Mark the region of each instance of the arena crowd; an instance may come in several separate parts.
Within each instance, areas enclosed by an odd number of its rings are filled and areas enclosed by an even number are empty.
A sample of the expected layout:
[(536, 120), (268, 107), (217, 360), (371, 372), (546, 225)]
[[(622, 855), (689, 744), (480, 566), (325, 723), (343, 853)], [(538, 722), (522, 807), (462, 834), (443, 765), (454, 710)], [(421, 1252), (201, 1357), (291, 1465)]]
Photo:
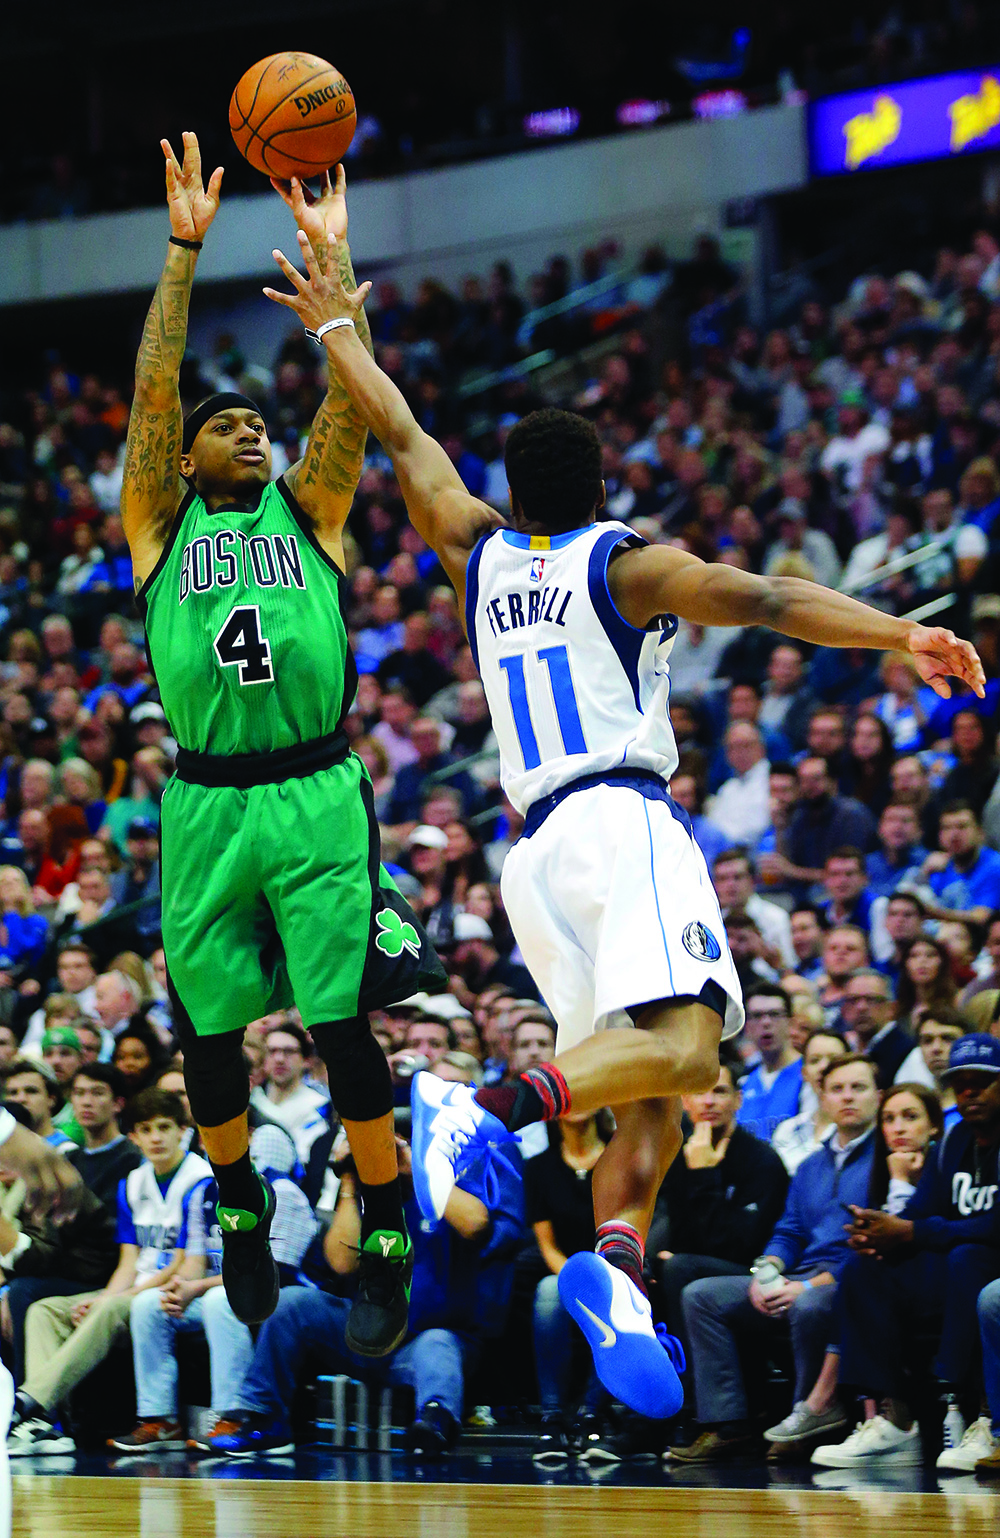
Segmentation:
[[(127, 399), (115, 382), (53, 363), (33, 388), (7, 394), (0, 423), (0, 1080), (6, 1102), (79, 1167), (89, 1191), (70, 1225), (37, 1224), (21, 1212), (16, 1182), (0, 1202), (3, 1338), (21, 1392), (11, 1450), (19, 1455), (70, 1452), (95, 1426), (126, 1454), (192, 1445), (224, 1455), (284, 1450), (308, 1432), (295, 1395), (317, 1368), (413, 1391), (409, 1448), (424, 1457), (454, 1446), (469, 1418), (530, 1425), (540, 1461), (614, 1461), (639, 1447), (705, 1463), (766, 1447), (770, 1456), (1000, 1472), (1000, 245), (989, 230), (939, 253), (933, 271), (861, 276), (835, 306), (807, 298), (793, 325), (761, 335), (746, 320), (738, 277), (704, 239), (691, 262), (672, 267), (655, 250), (598, 301), (528, 336), (523, 319), (573, 287), (571, 265), (558, 257), (532, 281), (529, 300), (500, 263), (488, 286), (469, 278), (458, 296), (428, 279), (411, 303), (387, 282), (377, 291), (371, 324), (382, 361), (475, 493), (506, 509), (503, 443), (511, 424), (544, 398), (590, 416), (603, 442), (608, 515), (707, 559), (846, 587), (897, 615), (939, 604), (942, 622), (971, 637), (983, 658), (986, 698), (959, 693), (945, 701), (923, 686), (909, 656), (814, 650), (761, 630), (706, 630), (681, 621), (670, 661), (679, 764), (671, 794), (689, 816), (718, 893), (747, 1000), (747, 1030), (727, 1053), (715, 1088), (686, 1102), (686, 1142), (661, 1191), (647, 1249), (653, 1308), (684, 1339), (687, 1403), (678, 1424), (638, 1425), (609, 1406), (565, 1312), (554, 1279), (569, 1255), (592, 1246), (591, 1174), (610, 1134), (604, 1116), (532, 1129), (459, 1193), (465, 1199), (429, 1234), (413, 1216), (416, 1259), (410, 1338), (386, 1363), (365, 1367), (342, 1344), (359, 1221), (350, 1154), (331, 1113), (322, 1067), (293, 1011), (247, 1024), (253, 1147), (277, 1189), (282, 1301), (255, 1341), (227, 1310), (209, 1172), (189, 1124), (159, 934), (158, 804), (176, 749), (144, 653), (118, 508)], [(373, 442), (350, 523), (348, 615), (361, 680), (347, 727), (374, 784), (384, 859), (431, 933), (449, 972), (449, 992), (416, 997), (372, 1017), (393, 1067), (404, 1151), (411, 1075), (420, 1068), (465, 1083), (497, 1082), (553, 1055), (554, 1024), (513, 942), (498, 883), (522, 823), (502, 797), (496, 743), (456, 605), (435, 559), (407, 523), (388, 461)], [(189, 400), (229, 381), (260, 398), (275, 446), (275, 473), (296, 457), (323, 389), (314, 353), (291, 336), (268, 377), (246, 369), (236, 340), (185, 371)], [(593, 375), (564, 394), (510, 375), (476, 398), (474, 412), (454, 386), (542, 346), (572, 355), (592, 343)], [(205, 1337), (211, 1365), (203, 1400), (191, 1401), (183, 1336)], [(183, 1405), (210, 1399), (211, 1430), (182, 1426)], [(587, 252), (581, 277), (608, 265), (609, 250)], [(95, 1412), (90, 1374), (114, 1372)]]

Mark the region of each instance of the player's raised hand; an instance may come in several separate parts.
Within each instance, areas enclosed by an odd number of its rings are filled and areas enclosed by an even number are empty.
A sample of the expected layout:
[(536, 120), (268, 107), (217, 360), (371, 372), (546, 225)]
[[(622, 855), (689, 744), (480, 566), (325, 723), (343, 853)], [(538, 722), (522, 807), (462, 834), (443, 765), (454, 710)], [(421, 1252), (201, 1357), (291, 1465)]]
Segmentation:
[(957, 638), (953, 632), (942, 627), (928, 627), (917, 625), (910, 631), (907, 643), (921, 677), (943, 698), (950, 698), (952, 691), (948, 679), (953, 676), (966, 684), (981, 698), (985, 696), (985, 676), (979, 656), (970, 642)]
[(342, 165), (337, 165), (333, 182), (329, 172), (324, 173), (323, 184), (319, 197), (315, 197), (306, 184), (294, 176), (288, 184), (272, 178), (271, 185), (290, 209), (298, 226), (308, 237), (318, 257), (325, 263), (328, 242), (343, 241), (347, 236), (348, 219), (346, 197), (346, 175)]
[(344, 318), (354, 321), (360, 313), (372, 284), (366, 281), (351, 293), (344, 286), (336, 261), (330, 261), (328, 271), (322, 268), (306, 232), (300, 230), (298, 234), (299, 245), (307, 271), (307, 277), (303, 277), (281, 251), (276, 249), (272, 253), (277, 264), (295, 291), (289, 295), (265, 286), (263, 290), (266, 297), (293, 310), (307, 327), (314, 330), (329, 320)]
[(160, 140), (165, 157), (167, 198), (172, 234), (181, 239), (202, 240), (219, 207), (223, 168), (217, 167), (210, 178), (207, 188), (204, 186), (198, 137), (192, 132), (183, 132), (183, 162), (179, 163), (167, 139)]

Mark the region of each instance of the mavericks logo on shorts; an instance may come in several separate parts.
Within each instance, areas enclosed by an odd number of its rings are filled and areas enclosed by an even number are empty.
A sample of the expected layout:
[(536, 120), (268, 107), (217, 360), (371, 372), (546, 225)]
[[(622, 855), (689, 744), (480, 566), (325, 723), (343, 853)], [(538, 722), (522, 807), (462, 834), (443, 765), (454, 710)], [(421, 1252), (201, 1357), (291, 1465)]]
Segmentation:
[(682, 933), (682, 942), (685, 948), (695, 959), (706, 962), (714, 962), (721, 958), (721, 946), (711, 931), (701, 921), (694, 921), (686, 925)]
[(386, 907), (376, 915), (377, 933), (375, 944), (385, 955), (394, 958), (400, 956), (404, 949), (417, 958), (420, 954), (420, 941), (418, 933), (414, 926), (400, 917), (393, 909)]

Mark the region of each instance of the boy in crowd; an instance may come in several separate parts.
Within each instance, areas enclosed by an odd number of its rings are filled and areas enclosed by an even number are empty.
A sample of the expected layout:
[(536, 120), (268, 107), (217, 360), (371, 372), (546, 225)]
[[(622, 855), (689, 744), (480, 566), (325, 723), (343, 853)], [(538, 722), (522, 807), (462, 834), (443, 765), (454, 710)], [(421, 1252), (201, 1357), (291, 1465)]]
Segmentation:
[(118, 1184), (118, 1265), (103, 1291), (69, 1297), (48, 1298), (31, 1305), (26, 1320), (26, 1377), (17, 1399), (7, 1448), (10, 1455), (57, 1454), (75, 1450), (73, 1440), (53, 1425), (60, 1405), (76, 1385), (105, 1358), (119, 1333), (127, 1326), (132, 1299), (138, 1292), (159, 1287), (179, 1271), (184, 1258), (192, 1194), (212, 1172), (206, 1161), (184, 1150), (185, 1114), (178, 1096), (154, 1088), (139, 1093), (131, 1104), (133, 1135), (144, 1161)]
[(94, 1062), (76, 1069), (69, 1086), (69, 1102), (83, 1135), (83, 1144), (66, 1155), (91, 1191), (117, 1216), (117, 1198), (120, 1182), (142, 1163), (143, 1156), (135, 1142), (120, 1131), (119, 1120), (126, 1102), (125, 1082), (117, 1069), (109, 1063)]

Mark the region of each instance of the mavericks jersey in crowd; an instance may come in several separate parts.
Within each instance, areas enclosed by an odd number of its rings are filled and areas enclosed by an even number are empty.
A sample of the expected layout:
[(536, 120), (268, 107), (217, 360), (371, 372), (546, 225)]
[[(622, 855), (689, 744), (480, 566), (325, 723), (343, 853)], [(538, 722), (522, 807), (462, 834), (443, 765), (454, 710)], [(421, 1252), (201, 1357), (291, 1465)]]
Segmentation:
[(342, 574), (321, 548), (310, 523), (282, 479), (267, 486), (253, 512), (228, 507), (212, 512), (193, 489), (185, 496), (160, 559), (139, 593), (152, 664), (167, 719), (179, 746), (192, 751), (217, 755), (264, 753), (325, 736), (338, 728), (356, 690), (356, 672), (341, 608)]
[(188, 1152), (166, 1182), (159, 1180), (149, 1162), (145, 1161), (120, 1182), (118, 1194), (118, 1243), (136, 1245), (140, 1252), (137, 1262), (136, 1279), (141, 1280), (170, 1264), (175, 1249), (186, 1249), (191, 1202), (201, 1183), (212, 1176), (211, 1166), (198, 1155)]
[(602, 522), (546, 538), (501, 529), (483, 538), (472, 553), (467, 572), (467, 624), (469, 639), (484, 685), (501, 754), (503, 787), (519, 812), (572, 780), (614, 769), (642, 769), (670, 779), (679, 758), (668, 714), (669, 682), (667, 660), (677, 628), (677, 618), (664, 615), (650, 632), (635, 628), (622, 617), (610, 597), (606, 574), (611, 553), (625, 540), (632, 547), (645, 543), (623, 523)]

